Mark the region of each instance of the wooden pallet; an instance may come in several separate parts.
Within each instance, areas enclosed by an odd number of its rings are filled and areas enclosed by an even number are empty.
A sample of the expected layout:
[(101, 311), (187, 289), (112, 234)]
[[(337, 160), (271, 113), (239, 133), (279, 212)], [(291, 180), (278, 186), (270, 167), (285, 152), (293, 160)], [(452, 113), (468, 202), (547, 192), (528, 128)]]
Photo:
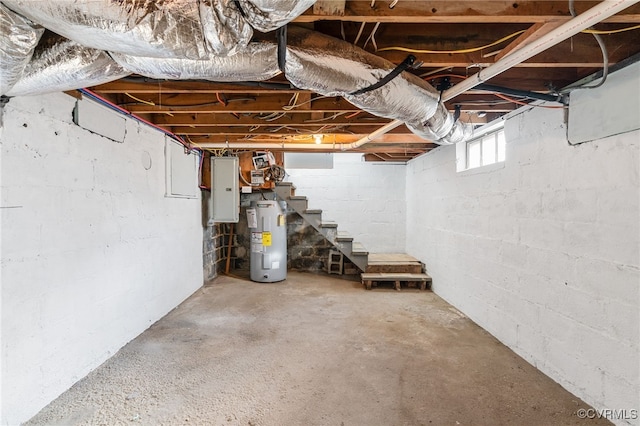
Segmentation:
[(375, 253), (370, 253), (369, 256), (367, 268), (365, 272), (370, 273), (422, 273), (423, 269), (422, 263), (413, 257), (403, 253), (385, 253), (381, 254)]
[(425, 290), (428, 284), (433, 281), (429, 275), (422, 273), (363, 273), (361, 276), (362, 282), (366, 287), (367, 290), (371, 290), (373, 283), (382, 282), (393, 282), (396, 290), (401, 291), (401, 282), (420, 284), (420, 290)]

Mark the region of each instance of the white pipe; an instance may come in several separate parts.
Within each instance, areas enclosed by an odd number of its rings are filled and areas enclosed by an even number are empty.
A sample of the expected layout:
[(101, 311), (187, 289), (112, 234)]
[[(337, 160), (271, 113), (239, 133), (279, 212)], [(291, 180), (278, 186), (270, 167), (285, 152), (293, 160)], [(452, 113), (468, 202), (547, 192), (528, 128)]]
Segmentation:
[[(587, 11), (566, 22), (544, 36), (514, 52), (492, 65), (443, 92), (442, 102), (448, 101), (480, 84), (505, 71), (544, 51), (553, 46), (635, 4), (640, 0), (605, 0)], [(400, 120), (394, 120), (355, 142), (341, 146), (342, 151), (358, 148), (402, 124)]]
[(321, 144), (309, 143), (253, 143), (249, 142), (233, 143), (222, 142), (218, 143), (202, 142), (204, 143), (194, 143), (193, 145), (198, 148), (207, 149), (263, 149), (267, 150), (272, 149), (286, 149), (315, 150), (313, 151), (342, 149), (343, 144), (333, 144), (325, 143)]

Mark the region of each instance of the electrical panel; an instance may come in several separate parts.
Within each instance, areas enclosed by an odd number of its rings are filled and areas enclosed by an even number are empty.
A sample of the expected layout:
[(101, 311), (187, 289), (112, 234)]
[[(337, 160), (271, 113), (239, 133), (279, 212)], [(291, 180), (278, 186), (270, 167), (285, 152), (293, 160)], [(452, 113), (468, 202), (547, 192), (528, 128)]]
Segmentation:
[(239, 221), (240, 200), (239, 183), (238, 179), (239, 169), (239, 164), (238, 157), (211, 157), (211, 196), (210, 211), (211, 213), (209, 223), (211, 224), (215, 222), (236, 223)]

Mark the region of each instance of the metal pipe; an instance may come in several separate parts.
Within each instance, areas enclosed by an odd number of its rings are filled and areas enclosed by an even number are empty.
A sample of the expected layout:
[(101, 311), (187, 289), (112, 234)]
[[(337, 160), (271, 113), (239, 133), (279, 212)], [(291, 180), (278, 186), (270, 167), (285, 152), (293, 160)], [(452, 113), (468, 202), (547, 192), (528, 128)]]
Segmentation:
[[(443, 92), (442, 102), (450, 100), (501, 73), (517, 65), (555, 45), (635, 4), (640, 0), (605, 0), (585, 12), (566, 22), (544, 36), (503, 58), (499, 61)], [(389, 123), (357, 141), (346, 145), (342, 150), (349, 150), (358, 148), (402, 124), (398, 119)]]

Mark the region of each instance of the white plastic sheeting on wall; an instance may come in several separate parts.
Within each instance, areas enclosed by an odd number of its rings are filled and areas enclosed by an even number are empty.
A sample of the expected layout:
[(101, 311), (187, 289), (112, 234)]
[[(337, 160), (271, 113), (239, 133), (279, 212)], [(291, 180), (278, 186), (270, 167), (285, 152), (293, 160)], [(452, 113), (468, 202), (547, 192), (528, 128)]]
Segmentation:
[(568, 115), (568, 138), (570, 143), (575, 144), (592, 141), (627, 132), (640, 129), (640, 83), (630, 84), (640, 73), (640, 61), (613, 74), (615, 77), (610, 80), (598, 91), (591, 89), (584, 89), (576, 90), (571, 93)]

